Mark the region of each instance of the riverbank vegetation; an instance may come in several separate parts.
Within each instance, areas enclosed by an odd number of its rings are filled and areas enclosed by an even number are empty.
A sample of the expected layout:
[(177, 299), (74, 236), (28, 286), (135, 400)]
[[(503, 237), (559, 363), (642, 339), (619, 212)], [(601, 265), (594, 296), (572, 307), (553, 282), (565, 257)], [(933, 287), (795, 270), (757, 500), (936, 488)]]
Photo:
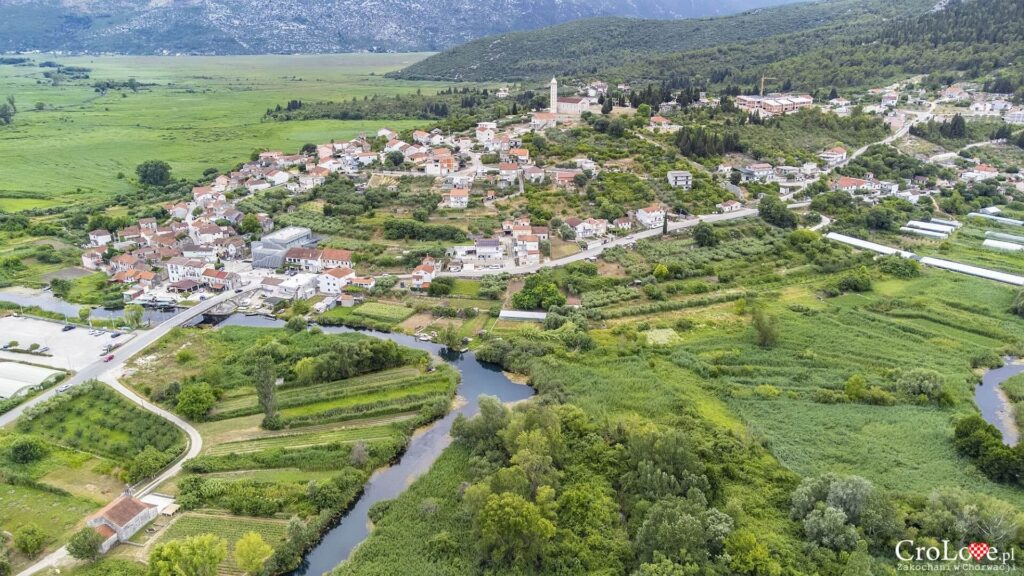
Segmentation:
[[(1018, 532), (1024, 495), (1017, 487), (990, 480), (980, 465), (957, 454), (955, 424), (978, 412), (972, 401), (978, 370), (1000, 364), (1000, 354), (1020, 353), (1024, 330), (1010, 312), (1014, 290), (994, 282), (927, 269), (907, 270), (831, 244), (808, 231), (789, 232), (749, 223), (714, 227), (717, 245), (701, 247), (688, 236), (638, 243), (636, 251), (609, 250), (600, 266), (617, 272), (570, 284), (563, 269), (559, 282), (582, 296), (582, 309), (555, 309), (543, 326), (533, 328), (498, 324), (482, 344), (477, 356), (528, 375), (539, 394), (534, 406), (509, 412), (496, 406), (474, 421), (456, 426), (457, 443), (405, 494), (374, 509), (375, 533), (336, 574), (383, 574), (396, 565), (412, 573), (551, 573), (563, 558), (574, 559), (569, 572), (777, 574), (781, 573), (864, 574), (892, 570), (892, 544), (903, 538), (998, 541), (1007, 549), (1021, 546)], [(978, 502), (967, 522), (954, 527), (943, 519), (969, 502)], [(643, 494), (660, 494), (639, 505), (628, 494), (640, 477), (647, 480)], [(658, 548), (662, 538), (685, 543), (685, 552)], [(529, 536), (495, 540), (494, 534), (517, 534), (529, 523)], [(522, 520), (516, 527), (501, 523), (509, 515)], [(675, 449), (659, 456), (660, 441)], [(992, 533), (991, 522), (1011, 527)], [(576, 331), (591, 342), (577, 346)]]

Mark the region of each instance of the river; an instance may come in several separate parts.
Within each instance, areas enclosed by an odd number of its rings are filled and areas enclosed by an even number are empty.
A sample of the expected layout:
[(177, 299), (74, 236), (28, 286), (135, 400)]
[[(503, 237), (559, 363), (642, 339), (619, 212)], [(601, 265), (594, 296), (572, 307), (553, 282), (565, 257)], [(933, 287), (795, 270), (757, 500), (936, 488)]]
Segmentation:
[[(63, 314), (74, 319), (78, 319), (78, 313), (81, 308), (90, 306), (70, 303), (56, 296), (52, 292), (18, 287), (0, 289), (0, 301), (10, 302), (23, 306), (36, 306), (43, 310)], [(158, 324), (171, 317), (181, 310), (164, 310), (145, 308), (142, 321)], [(101, 307), (92, 307), (92, 317), (100, 319), (117, 318), (123, 316), (123, 310), (108, 310)]]
[[(530, 398), (534, 392), (530, 387), (512, 382), (497, 366), (479, 361), (472, 352), (464, 353), (453, 352), (441, 345), (420, 341), (408, 335), (346, 328), (323, 326), (324, 333), (355, 332), (393, 341), (401, 345), (426, 351), (441, 357), (462, 373), (456, 394), (464, 401), (444, 417), (414, 434), (406, 451), (396, 464), (377, 471), (370, 477), (359, 500), (305, 557), (302, 565), (289, 576), (319, 576), (345, 561), (356, 547), (370, 535), (369, 509), (375, 503), (397, 497), (419, 476), (428, 470), (452, 440), (449, 433), (457, 415), (473, 416), (479, 412), (478, 398), (482, 395), (495, 396), (503, 402), (514, 402)], [(235, 314), (222, 322), (218, 326), (238, 326), (281, 327), (284, 322), (259, 316), (247, 316)]]
[(1019, 439), (1019, 431), (1015, 421), (1012, 405), (1000, 387), (1002, 383), (1011, 377), (1024, 372), (1024, 363), (1015, 358), (1005, 358), (1005, 364), (1001, 367), (989, 370), (983, 375), (981, 384), (976, 387), (975, 394), (975, 401), (984, 419), (999, 429), (1002, 434), (1004, 443), (1011, 446), (1016, 445)]

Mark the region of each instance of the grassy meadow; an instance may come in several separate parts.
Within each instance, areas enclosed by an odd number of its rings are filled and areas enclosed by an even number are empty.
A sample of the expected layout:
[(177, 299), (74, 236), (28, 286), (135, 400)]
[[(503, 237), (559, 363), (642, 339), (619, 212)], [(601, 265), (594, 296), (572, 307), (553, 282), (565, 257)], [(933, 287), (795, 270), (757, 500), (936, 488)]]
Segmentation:
[[(43, 208), (131, 191), (129, 180), (116, 177), (120, 173), (133, 178), (135, 166), (148, 159), (161, 159), (170, 163), (177, 176), (198, 177), (206, 167), (228, 168), (247, 159), (253, 149), (296, 150), (304, 144), (355, 137), (360, 131), (375, 131), (386, 123), (379, 121), (262, 122), (265, 110), (295, 98), (308, 101), (352, 99), (370, 95), (436, 91), (442, 84), (388, 80), (382, 74), (428, 56), (424, 54), (344, 54), (338, 55), (212, 57), (107, 56), (65, 57), (38, 55), (36, 62), (52, 59), (63, 65), (91, 68), (89, 80), (66, 80), (55, 87), (42, 73), (53, 68), (0, 65), (0, 94), (15, 96), (19, 111), (13, 125), (0, 131), (0, 209), (8, 211)], [(136, 92), (126, 89), (99, 93), (92, 87), (95, 81), (126, 81), (133, 78), (142, 85)], [(409, 128), (414, 122), (390, 122), (393, 129)]]

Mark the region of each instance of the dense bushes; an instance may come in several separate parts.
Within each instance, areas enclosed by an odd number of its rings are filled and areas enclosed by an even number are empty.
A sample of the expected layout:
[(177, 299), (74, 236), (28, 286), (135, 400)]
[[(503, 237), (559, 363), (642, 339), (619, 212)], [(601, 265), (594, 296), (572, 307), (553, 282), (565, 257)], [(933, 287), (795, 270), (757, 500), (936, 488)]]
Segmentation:
[(977, 415), (972, 415), (963, 418), (957, 422), (954, 431), (954, 446), (960, 454), (972, 460), (981, 471), (993, 481), (1012, 484), (1021, 484), (1024, 477), (1024, 443), (1012, 447), (1005, 445), (1002, 440), (1002, 435), (998, 429)]

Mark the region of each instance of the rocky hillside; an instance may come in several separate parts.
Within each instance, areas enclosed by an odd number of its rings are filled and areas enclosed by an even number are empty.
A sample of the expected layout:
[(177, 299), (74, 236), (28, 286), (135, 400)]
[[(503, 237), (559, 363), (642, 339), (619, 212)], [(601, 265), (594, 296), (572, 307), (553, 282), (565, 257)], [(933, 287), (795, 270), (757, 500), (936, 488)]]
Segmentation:
[(280, 53), (315, 53), (357, 51), (434, 51), (446, 49), (489, 34), (532, 29), (578, 19), (599, 16), (619, 16), (664, 19), (703, 17), (798, 1), (794, 0), (318, 0), (279, 0), (272, 2), (249, 0), (0, 0), (0, 52), (27, 50), (128, 53), (133, 54), (172, 53), (225, 54)]

